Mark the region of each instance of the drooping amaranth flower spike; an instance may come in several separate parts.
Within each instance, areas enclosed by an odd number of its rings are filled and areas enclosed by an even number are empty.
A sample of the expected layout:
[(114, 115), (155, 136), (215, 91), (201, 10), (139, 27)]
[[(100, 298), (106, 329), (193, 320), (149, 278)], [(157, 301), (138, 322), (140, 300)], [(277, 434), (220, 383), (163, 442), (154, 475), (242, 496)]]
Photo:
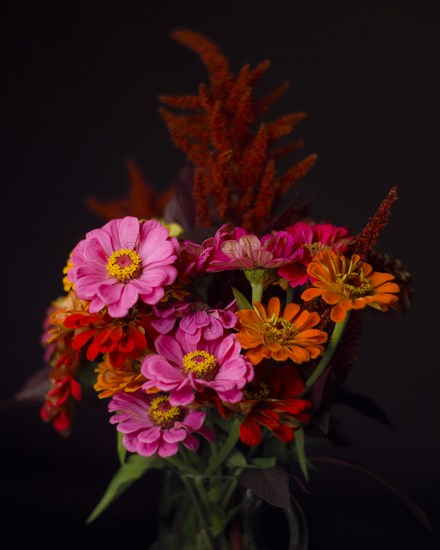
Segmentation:
[(306, 301), (311, 300), (319, 296), (327, 303), (333, 306), (331, 312), (331, 318), (335, 323), (344, 321), (348, 312), (353, 309), (364, 309), (367, 305), (382, 311), (386, 311), (397, 303), (398, 299), (399, 287), (394, 281), (394, 276), (389, 273), (374, 272), (371, 265), (361, 260), (359, 255), (353, 254), (350, 260), (339, 251), (324, 251), (313, 259), (307, 270), (311, 278), (313, 287), (306, 289), (302, 294), (302, 299)]
[(69, 280), (75, 283), (75, 289), (78, 297), (90, 301), (89, 311), (94, 314), (107, 306), (109, 315), (116, 318), (124, 317), (139, 299), (148, 304), (156, 304), (164, 295), (164, 287), (173, 283), (177, 275), (177, 269), (172, 265), (175, 261), (178, 243), (158, 221), (152, 220), (141, 222), (136, 218), (128, 216), (122, 219), (112, 220), (101, 228), (88, 232), (85, 238), (75, 248), (72, 255), (73, 267), (68, 271)]
[(204, 424), (206, 413), (171, 405), (166, 394), (147, 395), (140, 391), (133, 394), (120, 392), (114, 395), (109, 405), (109, 411), (117, 413), (109, 419), (112, 424), (117, 424), (117, 430), (124, 434), (122, 442), (128, 451), (137, 453), (143, 456), (150, 456), (156, 453), (163, 458), (177, 454), (179, 442), (192, 451), (197, 451), (199, 447), (199, 440), (192, 434), (197, 433), (211, 441), (215, 440), (215, 436)]

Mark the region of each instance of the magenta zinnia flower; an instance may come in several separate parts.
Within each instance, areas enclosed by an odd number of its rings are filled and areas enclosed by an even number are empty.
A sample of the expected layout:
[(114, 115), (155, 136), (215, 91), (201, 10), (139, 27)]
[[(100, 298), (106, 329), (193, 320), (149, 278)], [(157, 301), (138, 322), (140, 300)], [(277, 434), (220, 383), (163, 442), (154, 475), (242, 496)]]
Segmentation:
[(124, 317), (139, 299), (148, 304), (156, 304), (164, 295), (164, 286), (174, 283), (177, 273), (176, 268), (172, 265), (176, 259), (177, 242), (158, 221), (152, 220), (141, 222), (136, 218), (128, 216), (122, 219), (112, 220), (102, 227), (87, 233), (86, 238), (75, 247), (72, 256), (74, 266), (68, 272), (69, 280), (75, 283), (75, 289), (79, 298), (90, 301), (89, 312), (94, 313), (108, 306), (109, 315), (117, 318)]
[(214, 254), (208, 271), (215, 271), (241, 269), (250, 270), (256, 268), (262, 268), (275, 269), (295, 260), (298, 256), (302, 254), (301, 250), (296, 248), (294, 239), (291, 235), (280, 230), (279, 232), (263, 236), (261, 239), (255, 235), (243, 234), (235, 239), (224, 240), (220, 240)]
[(155, 306), (154, 311), (158, 318), (151, 325), (161, 334), (167, 334), (173, 330), (177, 320), (181, 319), (177, 330), (186, 341), (188, 345), (196, 349), (198, 342), (203, 338), (206, 340), (214, 340), (223, 337), (231, 329), (235, 327), (238, 319), (234, 312), (235, 308), (235, 300), (223, 309), (211, 309), (208, 305), (201, 302), (181, 303), (176, 303), (166, 307)]
[(147, 356), (142, 363), (141, 372), (149, 380), (142, 386), (144, 390), (155, 388), (170, 393), (170, 404), (175, 405), (187, 405), (193, 401), (195, 392), (201, 392), (207, 388), (214, 390), (222, 401), (231, 402), (238, 402), (242, 397), (242, 389), (253, 377), (253, 367), (248, 358), (240, 353), (241, 348), (234, 333), (222, 339), (212, 340), (201, 339), (196, 348), (190, 345), (182, 335), (178, 333), (174, 337), (167, 335), (160, 335), (155, 341), (155, 347), (159, 354)]
[(199, 441), (192, 433), (198, 433), (211, 441), (215, 439), (215, 435), (203, 425), (206, 413), (171, 405), (168, 396), (164, 394), (158, 394), (148, 395), (141, 391), (130, 394), (121, 391), (114, 395), (108, 407), (110, 412), (117, 412), (110, 419), (111, 424), (117, 424), (117, 430), (123, 434), (123, 444), (128, 451), (137, 453), (143, 456), (151, 456), (157, 452), (163, 458), (177, 454), (179, 442), (192, 451), (198, 451)]
[(295, 262), (283, 266), (278, 270), (279, 275), (288, 280), (291, 286), (294, 287), (305, 284), (309, 279), (307, 272), (307, 267), (316, 255), (325, 250), (338, 250), (345, 252), (353, 239), (346, 228), (335, 226), (331, 224), (309, 224), (302, 222), (298, 222), (295, 224), (286, 228), (286, 232), (294, 238), (295, 246), (302, 250), (302, 254), (297, 258)]

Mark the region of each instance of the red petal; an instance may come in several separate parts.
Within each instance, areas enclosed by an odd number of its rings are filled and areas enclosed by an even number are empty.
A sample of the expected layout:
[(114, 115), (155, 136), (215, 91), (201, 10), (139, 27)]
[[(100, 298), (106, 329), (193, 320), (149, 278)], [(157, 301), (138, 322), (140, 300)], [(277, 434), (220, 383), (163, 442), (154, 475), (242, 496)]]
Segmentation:
[(240, 438), (242, 442), (250, 446), (256, 445), (260, 443), (262, 438), (261, 434), (261, 430), (258, 424), (255, 420), (248, 416), (241, 425), (240, 428)]

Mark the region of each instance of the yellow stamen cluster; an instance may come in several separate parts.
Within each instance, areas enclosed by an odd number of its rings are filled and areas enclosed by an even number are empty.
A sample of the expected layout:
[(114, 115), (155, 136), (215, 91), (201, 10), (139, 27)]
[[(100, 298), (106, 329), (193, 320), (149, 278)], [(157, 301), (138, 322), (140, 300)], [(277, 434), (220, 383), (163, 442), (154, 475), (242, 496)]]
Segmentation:
[(193, 372), (198, 378), (210, 379), (217, 370), (217, 363), (215, 357), (206, 351), (202, 350), (198, 350), (187, 354), (183, 357), (183, 371), (186, 373)]
[(137, 252), (129, 249), (124, 248), (112, 253), (107, 262), (106, 266), (108, 274), (121, 282), (125, 282), (131, 279), (137, 278), (139, 276), (141, 268), (141, 259)]
[(291, 323), (283, 318), (272, 318), (263, 323), (264, 330), (264, 340), (266, 344), (273, 344), (278, 343), (282, 345), (283, 344), (294, 339), (297, 333), (296, 327)]
[(169, 397), (165, 395), (161, 395), (153, 399), (151, 403), (150, 408), (148, 412), (149, 417), (158, 425), (162, 427), (172, 426), (181, 417), (182, 409), (176, 406), (171, 406), (169, 403)]
[(243, 398), (246, 400), (262, 400), (268, 397), (270, 393), (270, 389), (269, 388), (265, 383), (261, 383), (260, 385), (260, 389), (257, 391), (252, 392), (247, 390), (243, 391)]
[(372, 285), (370, 281), (364, 276), (362, 268), (357, 272), (352, 272), (348, 274), (340, 275), (336, 277), (337, 282), (342, 283), (346, 292), (350, 297), (355, 298), (361, 297), (370, 294), (372, 289)]
[(69, 256), (66, 264), (62, 271), (64, 275), (63, 280), (62, 278), (63, 283), (63, 287), (65, 292), (69, 292), (70, 290), (74, 289), (74, 283), (71, 282), (68, 278), (68, 273), (71, 268), (75, 266), (74, 265), (71, 258), (72, 258), (72, 252)]

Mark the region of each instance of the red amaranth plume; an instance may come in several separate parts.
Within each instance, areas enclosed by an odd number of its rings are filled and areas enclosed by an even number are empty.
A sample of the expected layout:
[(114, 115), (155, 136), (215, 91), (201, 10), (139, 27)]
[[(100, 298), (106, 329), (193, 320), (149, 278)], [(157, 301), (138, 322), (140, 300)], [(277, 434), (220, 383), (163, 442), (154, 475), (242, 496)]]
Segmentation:
[(198, 226), (208, 226), (229, 222), (260, 233), (272, 218), (277, 201), (287, 192), (296, 181), (306, 174), (316, 160), (316, 155), (310, 155), (278, 178), (276, 174), (276, 161), (303, 146), (299, 139), (280, 147), (279, 140), (290, 134), (298, 123), (305, 117), (305, 113), (294, 113), (283, 116), (272, 122), (257, 124), (258, 119), (281, 97), (288, 87), (287, 81), (265, 97), (256, 99), (252, 96), (259, 81), (269, 67), (270, 62), (265, 60), (253, 69), (248, 65), (244, 66), (236, 77), (232, 74), (227, 60), (217, 45), (199, 33), (187, 30), (177, 30), (172, 33), (173, 38), (199, 55), (210, 77), (210, 86), (200, 84), (197, 95), (172, 96), (160, 95), (160, 101), (167, 106), (158, 109), (176, 146), (183, 151), (195, 167), (193, 192)]
[(137, 217), (141, 219), (148, 219), (152, 217), (158, 217), (162, 216), (165, 206), (169, 200), (172, 191), (168, 190), (161, 194), (157, 195), (152, 185), (145, 180), (137, 164), (132, 160), (128, 160), (127, 165), (128, 179), (130, 188), (127, 196), (120, 199), (109, 201), (100, 201), (93, 197), (89, 197), (86, 201), (86, 205), (96, 214), (106, 220), (110, 220), (124, 217), (129, 215)]
[(367, 224), (357, 237), (352, 248), (353, 253), (359, 254), (362, 258), (366, 259), (376, 243), (382, 231), (386, 226), (390, 217), (393, 204), (398, 199), (397, 187), (393, 186), (385, 199), (384, 199), (375, 213), (369, 220)]

